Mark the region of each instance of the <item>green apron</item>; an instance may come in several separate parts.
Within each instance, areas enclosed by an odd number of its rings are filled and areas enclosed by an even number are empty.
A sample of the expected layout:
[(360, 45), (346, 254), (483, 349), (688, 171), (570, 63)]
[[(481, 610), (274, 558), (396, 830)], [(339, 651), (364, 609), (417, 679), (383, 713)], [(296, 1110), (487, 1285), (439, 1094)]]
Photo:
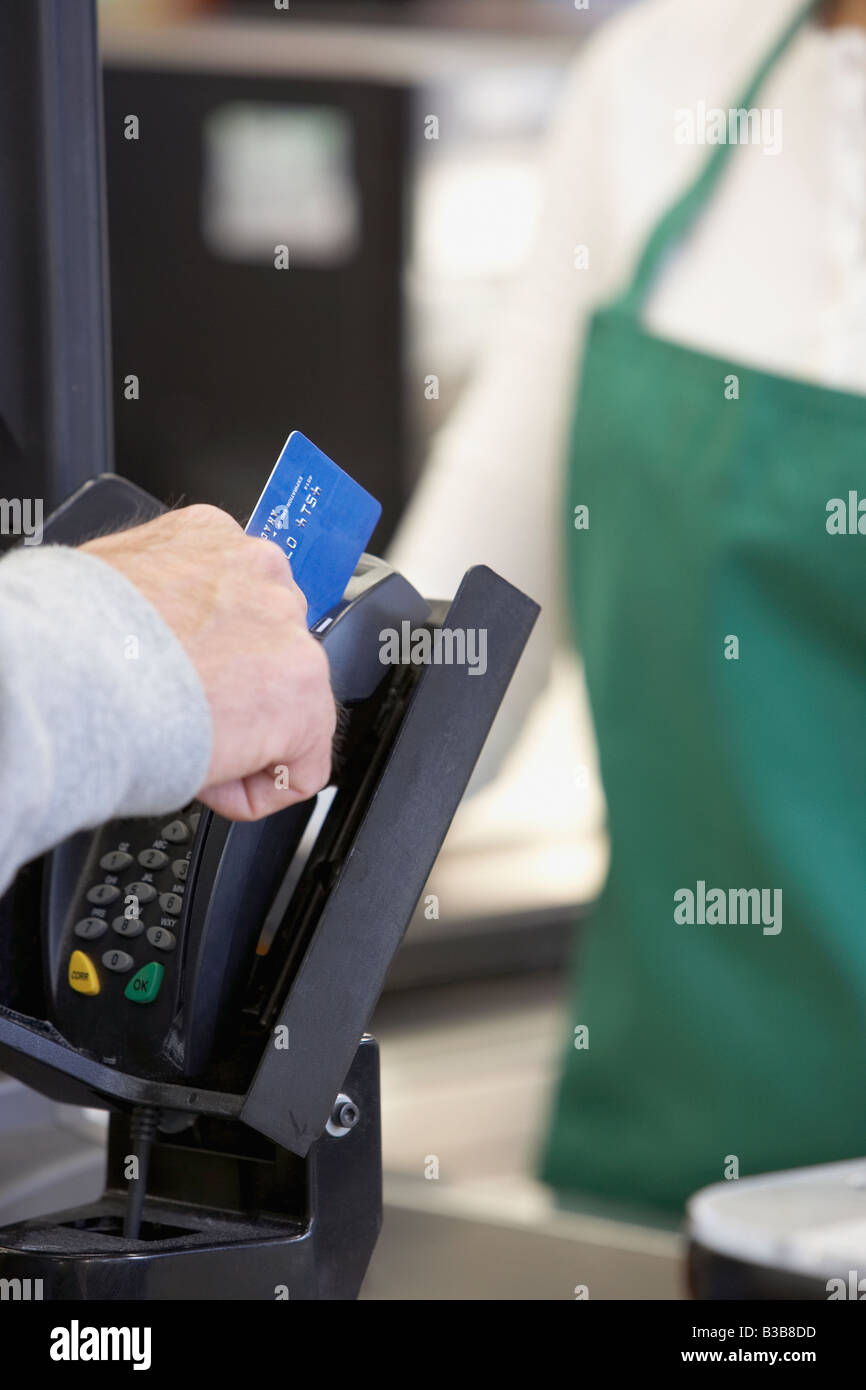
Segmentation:
[[(642, 302), (668, 251), (699, 214), (717, 181), (730, 147), (719, 145), (694, 186), (663, 218), (648, 241), (630, 289), (591, 321), (573, 433), (569, 487), (568, 588), (595, 724), (609, 812), (611, 864), (607, 887), (576, 951), (572, 1018), (542, 1175), (553, 1187), (674, 1211), (699, 1186), (724, 1178), (866, 1154), (866, 534), (828, 534), (828, 501), (866, 499), (866, 397), (797, 382), (650, 336), (640, 325)], [(781, 931), (772, 930), (772, 892), (759, 922), (753, 898), (723, 925), (718, 905), (700, 922), (700, 886), (724, 891), (727, 920), (732, 889), (782, 889)], [(750, 108), (765, 76), (805, 17), (801, 14), (763, 64), (740, 106)], [(695, 894), (695, 924), (674, 919), (687, 908), (683, 888)], [(589, 528), (574, 530), (571, 514), (581, 504), (589, 507)], [(725, 397), (731, 374), (739, 378), (739, 400)]]

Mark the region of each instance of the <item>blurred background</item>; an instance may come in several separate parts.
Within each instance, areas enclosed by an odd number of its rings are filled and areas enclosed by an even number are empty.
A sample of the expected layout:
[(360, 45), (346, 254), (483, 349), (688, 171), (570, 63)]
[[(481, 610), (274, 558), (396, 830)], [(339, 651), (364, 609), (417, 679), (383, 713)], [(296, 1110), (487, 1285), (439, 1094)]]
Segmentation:
[[(102, 0), (100, 12), (105, 98), (117, 469), (163, 499), (209, 500), (245, 518), (290, 429), (300, 428), (381, 500), (384, 516), (370, 548), (383, 554), (425, 464), (429, 446), (476, 367), (498, 310), (530, 248), (541, 196), (538, 153), (578, 47), (627, 0), (489, 0), (291, 1), (290, 15), (268, 0)], [(623, 1214), (564, 1210), (533, 1176), (560, 1054), (571, 1025), (563, 1007), (568, 945), (603, 882), (606, 860), (603, 809), (588, 718), (574, 719), (576, 674), (563, 659), (499, 776), (467, 798), (453, 826), (394, 968), (372, 1028), (382, 1048), (386, 1220), (365, 1288), (367, 1298), (571, 1298), (576, 1284), (590, 1284), (595, 1297), (674, 1297), (679, 1294), (678, 1235)], [(100, 1115), (57, 1109), (64, 1179), (101, 1191)], [(20, 1176), (0, 1220), (45, 1207), (12, 1152), (8, 1167)], [(274, 274), (274, 247), (290, 246), (291, 274)], [(39, 1129), (45, 1103), (33, 1096), (34, 1133)], [(22, 1121), (21, 1154), (33, 1143)], [(79, 1147), (69, 1168), (69, 1135)]]

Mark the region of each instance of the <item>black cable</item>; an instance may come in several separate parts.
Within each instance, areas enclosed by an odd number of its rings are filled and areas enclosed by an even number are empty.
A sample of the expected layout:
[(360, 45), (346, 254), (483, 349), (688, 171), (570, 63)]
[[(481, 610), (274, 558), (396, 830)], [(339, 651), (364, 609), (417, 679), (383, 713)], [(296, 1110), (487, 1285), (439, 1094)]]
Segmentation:
[(133, 1143), (133, 1155), (136, 1160), (137, 1177), (130, 1180), (124, 1217), (123, 1233), (125, 1238), (138, 1239), (140, 1231), (147, 1188), (151, 1148), (156, 1133), (159, 1114), (158, 1108), (151, 1105), (138, 1105), (133, 1110), (130, 1126), (130, 1133)]

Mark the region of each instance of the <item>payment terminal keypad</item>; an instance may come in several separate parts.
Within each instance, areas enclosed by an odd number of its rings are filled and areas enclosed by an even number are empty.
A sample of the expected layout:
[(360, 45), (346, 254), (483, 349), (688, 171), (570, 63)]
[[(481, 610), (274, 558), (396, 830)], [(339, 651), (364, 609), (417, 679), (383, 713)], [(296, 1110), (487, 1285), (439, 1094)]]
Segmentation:
[(196, 802), (179, 812), (161, 818), (112, 822), (97, 833), (65, 915), (59, 950), (55, 955), (55, 990), (57, 1026), (109, 1065), (130, 1060), (130, 1051), (147, 1058), (155, 1041), (170, 1037), (173, 1014), (179, 1006), (177, 977), (182, 957), (186, 901), (202, 809)]

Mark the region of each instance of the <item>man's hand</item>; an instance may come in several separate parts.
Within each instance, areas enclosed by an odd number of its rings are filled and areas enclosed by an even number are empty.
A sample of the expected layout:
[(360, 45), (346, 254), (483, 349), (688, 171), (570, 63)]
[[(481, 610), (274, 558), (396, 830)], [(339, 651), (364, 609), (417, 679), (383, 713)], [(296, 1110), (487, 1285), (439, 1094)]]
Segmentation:
[(186, 650), (200, 677), (211, 711), (213, 736), (211, 763), (200, 799), (221, 815), (237, 820), (254, 820), (312, 796), (329, 782), (336, 717), (327, 656), (306, 628), (306, 602), (281, 551), (269, 541), (248, 537), (229, 515), (210, 505), (196, 505), (170, 512), (144, 525), (86, 543), (80, 548), (118, 569), (152, 603)]

